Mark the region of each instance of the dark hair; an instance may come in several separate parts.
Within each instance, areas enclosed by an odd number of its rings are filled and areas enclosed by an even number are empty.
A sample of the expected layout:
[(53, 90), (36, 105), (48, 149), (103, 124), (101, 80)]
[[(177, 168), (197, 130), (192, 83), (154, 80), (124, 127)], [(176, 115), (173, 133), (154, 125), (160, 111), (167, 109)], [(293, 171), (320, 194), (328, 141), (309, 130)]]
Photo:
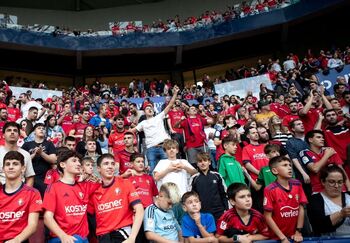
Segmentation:
[(137, 158), (143, 158), (144, 160), (144, 155), (140, 153), (133, 153), (130, 158), (130, 162), (134, 162)]
[(18, 130), (18, 135), (20, 132), (20, 125), (18, 123), (14, 122), (6, 122), (2, 130), (3, 134), (4, 134), (7, 128), (10, 127), (16, 127)]
[(33, 106), (31, 107), (30, 107), (28, 111), (30, 112), (34, 110), (37, 110), (38, 112), (38, 108), (34, 106)]
[(309, 139), (314, 137), (315, 134), (319, 134), (323, 135), (324, 138), (324, 132), (321, 130), (312, 130), (308, 132), (307, 132), (305, 136), (305, 141), (309, 146), (310, 144)]
[(182, 204), (185, 204), (186, 201), (189, 197), (194, 196), (198, 198), (199, 200), (200, 198), (197, 192), (193, 191), (189, 191), (187, 192), (182, 196), (181, 201)]
[(264, 149), (264, 153), (267, 154), (268, 154), (273, 151), (277, 151), (280, 152), (280, 146), (276, 144), (267, 144)]
[(225, 145), (231, 143), (229, 142), (233, 142), (237, 144), (238, 142), (238, 140), (234, 138), (230, 135), (227, 136), (222, 139), (222, 147), (225, 151), (225, 147), (224, 147)]
[(62, 147), (62, 151), (61, 149), (57, 154), (57, 167), (59, 171), (63, 173), (64, 171), (60, 164), (61, 162), (65, 162), (70, 158), (75, 157), (79, 159), (81, 162), (81, 155), (75, 151), (69, 150), (68, 148)]
[(342, 93), (342, 97), (345, 98), (345, 96), (350, 94), (350, 91), (348, 90), (346, 90)]
[(66, 144), (67, 142), (68, 141), (74, 142), (77, 140), (72, 136), (67, 136), (64, 141), (65, 141)]
[(328, 177), (330, 173), (339, 173), (341, 174), (344, 181), (346, 180), (346, 175), (342, 169), (338, 166), (334, 164), (331, 164), (331, 165), (324, 167), (320, 172), (319, 177), (322, 182), (325, 182), (326, 178)]
[(113, 159), (114, 161), (114, 156), (112, 154), (106, 153), (108, 154), (103, 154), (97, 159), (96, 163), (99, 168), (101, 164), (104, 159), (109, 158)]
[(200, 152), (199, 153), (198, 152), (196, 156), (196, 160), (197, 162), (204, 161), (211, 161), (210, 156), (207, 152)]
[(44, 127), (45, 129), (45, 124), (43, 123), (36, 123), (34, 126), (32, 131), (34, 131), (36, 128), (40, 127)]
[(3, 168), (5, 165), (5, 161), (8, 160), (15, 160), (20, 161), (21, 165), (23, 166), (25, 165), (24, 161), (24, 157), (20, 152), (16, 151), (10, 151), (6, 153), (3, 159)]
[(227, 190), (227, 195), (229, 199), (235, 200), (235, 197), (237, 193), (243, 190), (249, 190), (249, 188), (246, 184), (240, 183), (234, 183), (230, 185)]
[[(250, 132), (251, 129), (255, 129), (257, 128), (251, 126), (245, 129), (245, 135), (248, 136)], [(257, 125), (258, 125), (258, 124), (257, 123)]]
[(270, 159), (269, 164), (270, 169), (273, 170), (271, 169), (277, 166), (277, 164), (278, 164), (284, 161), (289, 161), (292, 165), (292, 162), (288, 157), (284, 156), (277, 156), (275, 157)]
[[(325, 117), (327, 113), (331, 112), (335, 112), (337, 114), (336, 110), (332, 108), (333, 109), (325, 109), (323, 113), (323, 114)], [(338, 100), (336, 98), (333, 99)]]
[(300, 120), (302, 119), (298, 118), (293, 120), (288, 124), (290, 129), (294, 128), (295, 126), (295, 122), (298, 121), (302, 121)]

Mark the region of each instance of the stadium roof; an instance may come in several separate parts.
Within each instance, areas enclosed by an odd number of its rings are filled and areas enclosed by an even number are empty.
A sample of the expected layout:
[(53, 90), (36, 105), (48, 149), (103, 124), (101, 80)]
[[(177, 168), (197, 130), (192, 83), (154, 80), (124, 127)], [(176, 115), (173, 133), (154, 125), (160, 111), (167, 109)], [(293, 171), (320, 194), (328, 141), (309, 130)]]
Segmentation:
[(0, 7), (26, 8), (39, 9), (55, 10), (76, 11), (94, 10), (96, 9), (109, 8), (128, 5), (141, 4), (148, 3), (164, 1), (162, 0), (49, 0), (51, 1), (45, 0), (24, 1), (22, 0), (0, 0)]

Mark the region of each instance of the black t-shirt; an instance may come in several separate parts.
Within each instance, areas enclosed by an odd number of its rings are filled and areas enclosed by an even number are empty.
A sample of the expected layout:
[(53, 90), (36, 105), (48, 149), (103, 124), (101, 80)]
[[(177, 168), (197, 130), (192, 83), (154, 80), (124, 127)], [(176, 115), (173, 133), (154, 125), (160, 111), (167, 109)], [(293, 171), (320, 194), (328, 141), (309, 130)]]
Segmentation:
[[(36, 175), (35, 177), (37, 177), (43, 180), (43, 182), (47, 171), (51, 169), (51, 164), (43, 159), (40, 155), (37, 154), (32, 160), (33, 167)], [(49, 155), (51, 154), (55, 154), (56, 153), (56, 149), (53, 144), (52, 142), (45, 140), (41, 143), (37, 143), (35, 141), (27, 142), (23, 144), (22, 148), (32, 154), (32, 152), (35, 148), (40, 146), (40, 144), (42, 145), (43, 149), (44, 152)]]

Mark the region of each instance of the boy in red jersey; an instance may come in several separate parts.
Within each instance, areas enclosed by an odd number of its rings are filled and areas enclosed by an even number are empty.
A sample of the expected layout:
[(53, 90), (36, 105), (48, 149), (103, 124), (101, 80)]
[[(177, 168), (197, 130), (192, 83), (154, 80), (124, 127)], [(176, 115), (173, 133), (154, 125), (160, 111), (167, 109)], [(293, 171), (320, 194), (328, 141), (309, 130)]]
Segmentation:
[(131, 156), (131, 162), (133, 170), (133, 175), (128, 178), (130, 182), (134, 185), (135, 189), (139, 196), (143, 206), (145, 208), (152, 204), (153, 202), (153, 197), (157, 196), (158, 194), (158, 190), (154, 181), (153, 177), (145, 173), (145, 169), (144, 157), (142, 154), (136, 153)]
[(67, 243), (88, 243), (87, 236), (89, 232), (87, 218), (87, 208), (89, 200), (89, 196), (96, 190), (99, 185), (100, 184), (88, 182), (77, 182), (76, 178), (81, 174), (81, 168), (80, 155), (76, 152), (67, 149), (65, 152), (59, 153), (57, 161), (58, 163), (58, 168), (63, 174), (59, 180), (48, 186), (48, 187), (45, 193), (43, 207), (45, 211), (44, 216), (44, 224), (50, 229), (52, 238), (48, 241), (50, 243), (62, 242)]
[(141, 226), (143, 218), (144, 210), (138, 195), (134, 187), (129, 180), (119, 177), (115, 177), (116, 163), (114, 160), (114, 156), (110, 154), (104, 154), (97, 159), (97, 167), (102, 179), (102, 183), (92, 196), (92, 202), (96, 216), (96, 233), (98, 237), (99, 243), (117, 243), (121, 242), (128, 243), (134, 242)]
[(276, 181), (264, 189), (264, 213), (266, 221), (270, 228), (270, 238), (275, 239), (279, 239), (283, 243), (289, 243), (289, 238), (293, 239), (296, 242), (302, 242), (303, 238), (301, 231), (304, 224), (304, 207), (307, 203), (307, 199), (302, 188), (302, 184), (298, 180), (292, 179), (293, 174), (292, 169), (292, 162), (287, 157), (280, 156), (270, 159), (269, 165), (272, 172), (277, 177)]
[(1, 203), (0, 208), (0, 242), (28, 242), (28, 238), (36, 231), (38, 222), (39, 214), (42, 208), (42, 200), (39, 191), (22, 183), (22, 175), (25, 171), (24, 156), (20, 153), (16, 151), (10, 151), (4, 156), (3, 169), (6, 178), (6, 182), (0, 190), (0, 199)]
[(216, 235), (220, 242), (250, 242), (259, 240), (263, 240), (267, 239), (266, 235), (268, 235), (268, 228), (263, 216), (261, 213), (251, 208), (252, 206), (252, 199), (251, 194), (248, 187), (244, 184), (240, 183), (233, 183), (228, 187), (227, 192), (228, 197), (230, 202), (233, 207), (224, 213), (219, 219), (217, 223), (217, 230)]

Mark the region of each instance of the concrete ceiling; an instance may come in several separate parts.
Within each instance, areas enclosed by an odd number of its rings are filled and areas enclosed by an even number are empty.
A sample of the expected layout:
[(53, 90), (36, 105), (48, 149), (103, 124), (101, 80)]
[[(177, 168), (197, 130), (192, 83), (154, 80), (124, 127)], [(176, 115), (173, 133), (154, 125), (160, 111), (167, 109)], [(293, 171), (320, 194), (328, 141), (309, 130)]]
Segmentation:
[(74, 11), (80, 11), (100, 9), (105, 8), (109, 8), (121, 6), (140, 4), (157, 2), (164, 1), (162, 0), (48, 0), (35, 0), (31, 1), (25, 0), (0, 0), (0, 7), (26, 8), (39, 9), (55, 10)]

